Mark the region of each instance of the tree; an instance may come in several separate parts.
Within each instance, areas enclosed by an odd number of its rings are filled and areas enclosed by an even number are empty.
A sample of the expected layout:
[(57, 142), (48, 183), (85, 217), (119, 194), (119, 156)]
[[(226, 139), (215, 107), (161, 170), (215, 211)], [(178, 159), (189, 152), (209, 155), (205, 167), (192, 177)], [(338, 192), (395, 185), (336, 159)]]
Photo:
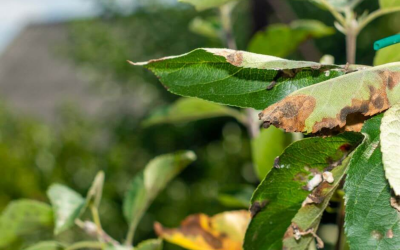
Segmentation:
[[(153, 72), (171, 93), (187, 97), (194, 97), (220, 104), (246, 108), (246, 119), (234, 109), (215, 105), (206, 112), (194, 103), (201, 100), (182, 100), (161, 116), (156, 117), (161, 121), (199, 115), (205, 117), (207, 112), (211, 115), (219, 110), (225, 115), (230, 114), (248, 127), (249, 133), (254, 140), (255, 162), (260, 162), (259, 148), (268, 143), (262, 140), (258, 130), (259, 126), (254, 120), (254, 110), (262, 110), (258, 116), (267, 129), (272, 125), (287, 132), (302, 132), (308, 138), (294, 142), (287, 147), (287, 141), (281, 140), (282, 147), (287, 149), (273, 163), (264, 161), (264, 170), (257, 173), (265, 177), (252, 196), (250, 210), (252, 218), (244, 238), (243, 250), (270, 249), (307, 249), (313, 238), (317, 239), (317, 246), (322, 249), (323, 243), (316, 234), (322, 214), (338, 187), (346, 180), (344, 187), (345, 192), (341, 215), (345, 215), (345, 230), (349, 246), (353, 249), (394, 249), (400, 248), (398, 214), (400, 210), (397, 197), (399, 168), (396, 154), (399, 118), (396, 114), (400, 97), (397, 86), (400, 82), (400, 64), (396, 62), (373, 67), (356, 65), (356, 51), (357, 37), (361, 30), (377, 17), (400, 10), (400, 5), (395, 1), (380, 1), (380, 10), (357, 17), (354, 9), (361, 1), (357, 0), (341, 1), (317, 0), (311, 1), (330, 12), (335, 18), (335, 27), (346, 36), (347, 65), (336, 65), (331, 62), (292, 61), (268, 55), (237, 51), (232, 33), (231, 14), (235, 1), (209, 1), (181, 0), (194, 5), (199, 10), (218, 7), (220, 11), (221, 30), (215, 30), (215, 34), (223, 34), (226, 44), (231, 49), (197, 49), (186, 54), (131, 64), (145, 67)], [(328, 35), (328, 29), (315, 22), (309, 21), (295, 24), (287, 30), (288, 36), (280, 41), (284, 48), (285, 41), (296, 45), (309, 36)], [(264, 51), (268, 49), (268, 33), (254, 37), (250, 47), (254, 51), (264, 43)], [(377, 59), (381, 64), (388, 60), (387, 53), (396, 54), (398, 47), (394, 47), (377, 54)], [(345, 243), (342, 237), (338, 247), (343, 247)], [(209, 244), (209, 249), (223, 249)], [(276, 129), (275, 138), (282, 132)]]

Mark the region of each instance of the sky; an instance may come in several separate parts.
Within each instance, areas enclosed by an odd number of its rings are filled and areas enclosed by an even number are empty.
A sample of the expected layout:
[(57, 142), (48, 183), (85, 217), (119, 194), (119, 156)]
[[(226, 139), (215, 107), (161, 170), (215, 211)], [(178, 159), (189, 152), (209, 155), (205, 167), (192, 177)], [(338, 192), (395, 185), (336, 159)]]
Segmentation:
[[(12, 41), (25, 26), (31, 23), (42, 23), (92, 17), (100, 13), (99, 3), (102, 0), (0, 0), (0, 54)], [(119, 7), (120, 10), (131, 10), (140, 5), (146, 4), (147, 0), (110, 0)], [(174, 4), (178, 0), (157, 0), (164, 4)]]
[(97, 0), (0, 0), (0, 53), (27, 24), (34, 22), (45, 22), (88, 17), (98, 14), (99, 9), (95, 1)]

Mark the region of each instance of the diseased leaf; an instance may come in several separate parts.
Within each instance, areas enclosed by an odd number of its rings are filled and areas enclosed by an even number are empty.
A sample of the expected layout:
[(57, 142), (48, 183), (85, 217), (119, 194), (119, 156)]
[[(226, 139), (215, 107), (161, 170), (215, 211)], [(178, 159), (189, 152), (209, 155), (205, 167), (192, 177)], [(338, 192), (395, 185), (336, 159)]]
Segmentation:
[[(282, 240), (293, 219), (301, 207), (303, 202), (308, 203), (313, 202), (319, 204), (329, 198), (329, 193), (337, 184), (343, 173), (338, 167), (349, 153), (362, 139), (361, 135), (353, 133), (346, 133), (334, 137), (320, 138), (316, 137), (304, 139), (291, 144), (283, 153), (279, 158), (275, 168), (269, 173), (259, 186), (253, 195), (252, 200), (252, 204), (250, 209), (253, 218), (247, 230), (244, 245), (244, 250), (269, 250), (282, 249)], [(323, 180), (322, 178), (323, 174), (328, 175), (332, 169), (336, 169), (332, 172), (334, 179), (334, 183), (331, 179)], [(308, 228), (302, 228), (304, 231)]]
[(396, 0), (379, 0), (380, 6), (382, 9), (395, 7), (399, 7), (400, 5), (400, 1)]
[(275, 24), (268, 26), (266, 30), (257, 32), (250, 41), (248, 49), (250, 52), (274, 56), (281, 57), (285, 57), (287, 56), (297, 49), (300, 44), (308, 39), (314, 38), (318, 38), (331, 35), (335, 33), (334, 28), (326, 26), (326, 25), (319, 21), (313, 20), (296, 20), (289, 25), (283, 24)]
[(351, 249), (361, 249), (365, 250), (376, 249), (400, 249), (400, 215), (398, 211), (391, 206), (391, 191), (388, 183), (385, 177), (382, 161), (382, 155), (379, 144), (380, 134), (380, 129), (382, 114), (367, 121), (364, 126), (362, 132), (365, 138), (362, 144), (356, 149), (350, 162), (345, 185), (345, 196), (346, 206), (345, 229), (347, 239)]
[(31, 200), (27, 200), (23, 199), (23, 200), (14, 201), (10, 203), (2, 213), (0, 220), (0, 248), (5, 247), (12, 243), (20, 237), (37, 231), (46, 227), (52, 226), (53, 214), (50, 206), (44, 203)]
[(281, 130), (274, 127), (271, 127), (267, 129), (261, 130), (259, 135), (251, 141), (253, 163), (255, 166), (256, 174), (260, 180), (264, 179), (273, 167), (276, 157), (278, 157), (291, 142), (292, 136), (290, 133), (286, 133)]
[(317, 232), (323, 213), (328, 205), (330, 200), (332, 196), (335, 192), (340, 182), (344, 176), (347, 170), (347, 166), (350, 156), (344, 160), (343, 164), (333, 169), (332, 173), (334, 181), (329, 187), (324, 190), (325, 199), (319, 204), (312, 203), (304, 206), (300, 209), (292, 220), (292, 225), (288, 229), (285, 234), (283, 241), (283, 249), (288, 250), (305, 250), (309, 249), (309, 245), (315, 238), (312, 233), (304, 235), (297, 241), (294, 236), (296, 232), (293, 230), (300, 230), (297, 232), (307, 232), (307, 230), (312, 230), (313, 234)]
[(254, 191), (254, 187), (249, 185), (235, 185), (235, 187), (222, 189), (219, 193), (218, 198), (221, 204), (228, 207), (242, 208), (246, 208), (247, 209), (249, 207), (251, 198)]
[(130, 230), (134, 231), (143, 215), (149, 206), (161, 190), (178, 174), (187, 166), (196, 159), (196, 155), (191, 151), (183, 151), (172, 154), (168, 154), (159, 156), (150, 161), (143, 171), (133, 178), (124, 200), (123, 209), (124, 215), (130, 224)]
[(399, 62), (400, 60), (400, 53), (398, 53), (400, 50), (400, 44), (396, 44), (379, 50), (377, 52), (374, 59), (374, 65), (380, 65), (395, 62)]
[(143, 123), (144, 126), (148, 126), (160, 124), (165, 123), (170, 123), (175, 124), (209, 118), (224, 116), (230, 116), (236, 118), (240, 122), (245, 122), (246, 120), (245, 116), (239, 111), (232, 108), (227, 107), (223, 106), (207, 101), (195, 98), (181, 98), (171, 105), (157, 110), (150, 115)]
[(382, 156), (383, 164), (385, 171), (386, 178), (387, 178), (396, 195), (400, 195), (400, 151), (399, 153), (400, 145), (400, 103), (397, 103), (385, 112), (380, 129), (381, 133), (380, 137)]
[(264, 121), (265, 125), (273, 125), (291, 132), (298, 132), (315, 133), (325, 129), (336, 129), (348, 131), (360, 131), (364, 120), (371, 116), (384, 111), (400, 100), (400, 63), (394, 63), (366, 69), (352, 73), (301, 89), (291, 94), (279, 102), (266, 108), (260, 115), (260, 119)]
[(41, 242), (36, 244), (30, 247), (26, 248), (24, 249), (26, 250), (61, 250), (65, 249), (63, 245), (61, 243), (53, 241), (48, 241), (44, 242)]
[(312, 62), (293, 61), (275, 57), (225, 49), (198, 49), (183, 55), (163, 58), (142, 63), (131, 63), (135, 65), (144, 66), (152, 71), (160, 80), (169, 91), (177, 95), (195, 97), (223, 104), (235, 106), (262, 109), (280, 100), (289, 94), (297, 90), (344, 74), (346, 70), (342, 67), (334, 65), (324, 65)]
[(54, 184), (50, 186), (47, 192), (49, 198), (53, 208), (54, 213), (55, 227), (54, 232), (56, 235), (70, 228), (74, 225), (76, 219), (80, 216), (84, 209), (86, 205), (85, 199), (78, 193), (71, 189), (63, 185), (58, 184)]
[(232, 211), (219, 214), (212, 217), (202, 214), (193, 215), (188, 217), (182, 222), (180, 227), (176, 229), (167, 229), (157, 222), (155, 225), (155, 229), (157, 234), (164, 239), (172, 243), (190, 250), (241, 250), (244, 236), (247, 227), (250, 219), (250, 213), (246, 211)]
[(163, 243), (161, 239), (150, 239), (152, 240), (148, 240), (141, 242), (137, 247), (136, 245), (135, 250), (162, 250), (163, 246)]
[(207, 9), (219, 7), (230, 2), (238, 1), (236, 0), (179, 0), (179, 2), (188, 3), (194, 6), (198, 11), (202, 11)]

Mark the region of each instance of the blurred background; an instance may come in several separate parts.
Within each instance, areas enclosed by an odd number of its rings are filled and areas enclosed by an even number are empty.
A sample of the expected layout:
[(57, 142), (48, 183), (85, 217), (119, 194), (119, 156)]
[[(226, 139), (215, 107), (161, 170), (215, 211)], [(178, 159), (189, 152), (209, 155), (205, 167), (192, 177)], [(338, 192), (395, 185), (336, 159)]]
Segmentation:
[[(182, 149), (189, 149), (197, 152), (198, 160), (177, 178), (159, 195), (140, 224), (135, 242), (154, 237), (153, 224), (157, 220), (166, 226), (175, 227), (189, 214), (202, 212), (211, 215), (235, 208), (219, 201), (219, 191), (243, 186), (256, 187), (260, 180), (253, 170), (249, 140), (246, 129), (234, 119), (223, 117), (184, 123), (143, 126), (142, 121), (156, 108), (166, 106), (178, 97), (169, 93), (149, 71), (129, 65), (125, 60), (140, 61), (184, 53), (199, 47), (224, 47), (219, 38), (193, 27), (193, 19), (200, 17), (204, 19), (217, 17), (216, 10), (197, 12), (192, 6), (171, 0), (1, 0), (0, 5), (0, 212), (11, 200), (26, 198), (47, 201), (45, 190), (53, 182), (63, 183), (85, 195), (97, 171), (105, 170), (106, 178), (101, 214), (105, 230), (117, 240), (123, 240), (128, 227), (122, 216), (121, 203), (130, 180), (152, 157)], [(316, 19), (333, 28), (333, 17), (327, 12), (306, 1), (286, 0), (242, 0), (233, 11), (234, 35), (239, 49), (247, 50), (253, 35), (277, 23), (288, 24), (297, 19)], [(324, 54), (333, 54), (336, 63), (346, 64), (344, 36), (337, 31), (316, 40), (309, 39), (289, 53), (286, 58), (319, 61)], [(361, 33), (358, 40), (357, 63), (371, 65), (375, 54), (372, 48), (373, 41), (400, 32), (400, 15), (394, 14), (377, 19)], [(378, 8), (378, 1), (366, 0), (358, 8), (360, 15), (365, 10), (372, 11)], [(15, 243), (12, 249), (19, 249), (40, 237), (34, 236)], [(59, 236), (69, 242), (82, 237), (79, 233), (69, 232)], [(165, 250), (182, 249), (166, 243)], [(281, 46), (278, 32), (274, 44)], [(334, 217), (326, 219), (325, 223), (336, 222)], [(251, 51), (263, 53), (263, 48), (255, 48)], [(45, 239), (51, 234), (39, 236)]]

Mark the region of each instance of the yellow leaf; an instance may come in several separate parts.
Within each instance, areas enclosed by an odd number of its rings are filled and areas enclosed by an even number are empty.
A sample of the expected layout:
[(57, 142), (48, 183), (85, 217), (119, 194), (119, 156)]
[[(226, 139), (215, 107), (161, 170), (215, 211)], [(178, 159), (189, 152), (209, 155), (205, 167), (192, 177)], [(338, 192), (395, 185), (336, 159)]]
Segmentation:
[(155, 223), (155, 231), (159, 236), (172, 243), (191, 250), (242, 250), (243, 241), (246, 230), (250, 220), (250, 212), (243, 210), (235, 211), (226, 212), (210, 217), (204, 214), (191, 215), (184, 220), (179, 228), (173, 229), (164, 228), (160, 223)]

